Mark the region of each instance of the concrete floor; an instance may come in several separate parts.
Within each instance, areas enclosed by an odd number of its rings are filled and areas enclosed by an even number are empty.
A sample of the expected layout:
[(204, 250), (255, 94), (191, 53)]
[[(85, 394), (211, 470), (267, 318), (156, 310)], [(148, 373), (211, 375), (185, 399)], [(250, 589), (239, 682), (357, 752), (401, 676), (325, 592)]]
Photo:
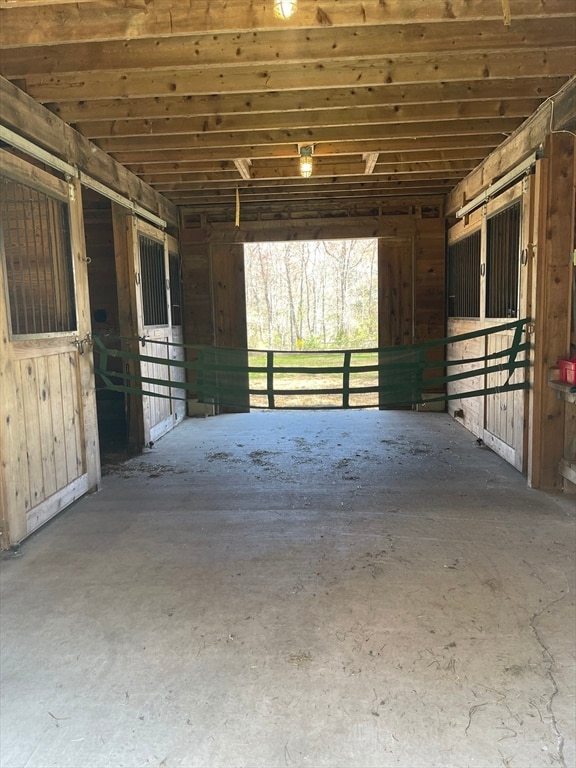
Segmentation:
[(111, 470), (100, 493), (85, 498), (22, 545), (23, 556), (2, 561), (1, 765), (5, 768), (292, 768), (468, 768), (536, 768), (540, 766), (572, 767), (575, 761), (574, 498), (556, 497), (527, 489), (524, 478), (444, 414), (366, 411), (362, 412), (256, 413), (187, 421), (142, 456)]

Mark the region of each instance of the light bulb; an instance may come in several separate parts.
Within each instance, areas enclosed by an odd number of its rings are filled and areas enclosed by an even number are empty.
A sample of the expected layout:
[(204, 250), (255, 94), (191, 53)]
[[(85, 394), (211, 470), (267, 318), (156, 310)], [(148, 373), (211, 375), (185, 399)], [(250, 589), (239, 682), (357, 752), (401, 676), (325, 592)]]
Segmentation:
[(295, 13), (297, 4), (297, 0), (274, 0), (274, 14), (276, 17), (284, 20), (288, 19)]
[(300, 158), (300, 173), (302, 177), (307, 178), (312, 175), (313, 166), (312, 157), (303, 154)]

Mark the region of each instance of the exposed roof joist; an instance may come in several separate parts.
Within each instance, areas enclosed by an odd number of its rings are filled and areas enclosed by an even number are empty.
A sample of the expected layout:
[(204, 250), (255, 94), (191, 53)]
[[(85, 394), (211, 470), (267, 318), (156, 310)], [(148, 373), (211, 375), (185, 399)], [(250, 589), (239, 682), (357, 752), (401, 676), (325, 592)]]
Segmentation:
[[(456, 0), (434, 3), (405, 0), (302, 0), (293, 18), (283, 23), (272, 15), (272, 0), (83, 0), (79, 2), (0, 0), (0, 43), (3, 47), (1, 73), (174, 203), (207, 206), (226, 200), (233, 216), (236, 185), (246, 206), (294, 205), (303, 198), (329, 206), (331, 199), (372, 195), (379, 201), (389, 196), (447, 193), (573, 75), (576, 52), (576, 9), (573, 0), (511, 0), (509, 19), (500, 0)], [(315, 144), (313, 178), (298, 177), (298, 144)]]

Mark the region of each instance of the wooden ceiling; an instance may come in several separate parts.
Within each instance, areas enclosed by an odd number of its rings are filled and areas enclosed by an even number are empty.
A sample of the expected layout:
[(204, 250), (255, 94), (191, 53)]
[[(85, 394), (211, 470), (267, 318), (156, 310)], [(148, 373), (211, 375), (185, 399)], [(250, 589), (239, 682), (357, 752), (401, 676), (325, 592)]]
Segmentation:
[[(55, 2), (35, 0), (0, 0), (1, 73), (176, 204), (200, 210), (234, 211), (237, 187), (243, 206), (301, 209), (365, 199), (376, 207), (399, 197), (427, 198), (445, 194), (573, 75), (576, 69), (576, 3), (572, 0), (299, 0), (297, 13), (287, 22), (273, 17), (272, 0), (85, 0)], [(312, 178), (299, 177), (298, 144), (315, 146)]]

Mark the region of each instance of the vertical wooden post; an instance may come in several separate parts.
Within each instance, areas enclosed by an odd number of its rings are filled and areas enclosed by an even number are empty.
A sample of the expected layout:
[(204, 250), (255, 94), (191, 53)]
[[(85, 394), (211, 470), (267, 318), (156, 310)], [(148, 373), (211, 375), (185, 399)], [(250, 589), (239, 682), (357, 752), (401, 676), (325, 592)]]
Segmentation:
[[(26, 507), (30, 503), (26, 498), (24, 476), (27, 472), (25, 448), (21, 438), (22, 408), (21, 396), (18, 390), (12, 346), (10, 342), (9, 310), (7, 301), (0, 301), (0, 526), (0, 549), (4, 549), (26, 536)], [(5, 282), (3, 259), (0, 257), (0, 291), (4, 292)]]
[(544, 158), (536, 164), (536, 216), (535, 266), (532, 303), (534, 308), (534, 337), (533, 406), (530, 417), (530, 451), (528, 469), (528, 482), (531, 487), (553, 490), (562, 488), (562, 479), (558, 469), (563, 454), (564, 410), (565, 404), (548, 385), (548, 370), (557, 364), (558, 358), (566, 356), (569, 350), (570, 328), (570, 256), (573, 246), (574, 218), (574, 137), (564, 132), (547, 136)]
[[(112, 202), (112, 213), (117, 284), (120, 335), (133, 340), (138, 336), (138, 316), (137, 283), (135, 250), (137, 246), (136, 225), (133, 217), (121, 206)], [(128, 445), (130, 451), (136, 453), (141, 451), (144, 445), (144, 427), (143, 400), (141, 395), (126, 394), (127, 409)], [(130, 373), (137, 376), (141, 375), (139, 362), (135, 360), (125, 362)], [(137, 341), (124, 342), (125, 348), (131, 352), (139, 352)]]
[[(82, 205), (82, 190), (80, 182), (76, 179), (71, 184), (73, 199), (70, 204), (71, 232), (71, 244), (75, 275), (77, 314), (77, 331), (79, 339), (85, 339), (92, 330), (88, 277)], [(83, 450), (89, 490), (100, 487), (101, 473), (97, 414), (92, 349), (88, 347), (80, 357), (81, 414), (83, 421)]]

